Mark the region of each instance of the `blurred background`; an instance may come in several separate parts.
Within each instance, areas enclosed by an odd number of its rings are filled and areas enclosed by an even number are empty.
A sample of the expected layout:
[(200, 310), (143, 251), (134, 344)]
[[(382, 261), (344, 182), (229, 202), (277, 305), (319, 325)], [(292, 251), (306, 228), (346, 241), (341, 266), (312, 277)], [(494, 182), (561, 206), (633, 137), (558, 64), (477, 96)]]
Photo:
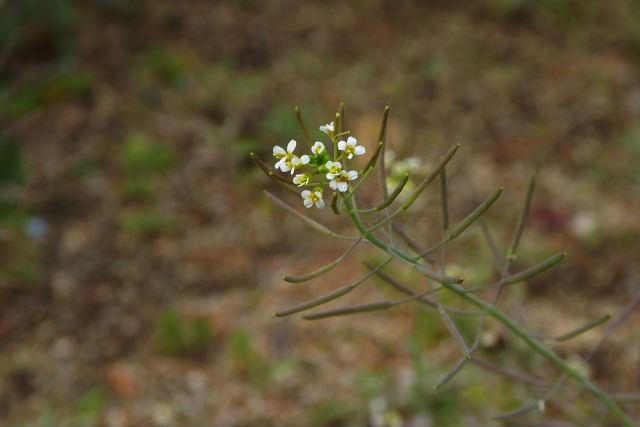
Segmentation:
[[(323, 138), (317, 126), (331, 121), (340, 101), (346, 104), (346, 126), (372, 152), (384, 106), (392, 106), (387, 138), (398, 159), (419, 156), (424, 171), (455, 142), (463, 146), (449, 168), (451, 217), (455, 224), (500, 185), (506, 192), (486, 218), (502, 250), (506, 250), (531, 171), (538, 171), (537, 191), (515, 271), (564, 249), (568, 260), (516, 292), (526, 299), (525, 310), (535, 333), (560, 334), (605, 314), (618, 314), (638, 290), (640, 219), (640, 4), (632, 0), (327, 1), (187, 0), (0, 0), (0, 424), (81, 425), (447, 425), (460, 424), (613, 423), (591, 397), (575, 387), (564, 388), (546, 410), (501, 423), (490, 417), (540, 398), (546, 390), (468, 365), (440, 392), (432, 388), (453, 366), (461, 353), (437, 314), (410, 303), (388, 311), (314, 322), (296, 318), (274, 319), (273, 312), (327, 292), (364, 275), (361, 259), (378, 259), (380, 254), (365, 248), (322, 279), (297, 286), (281, 281), (282, 274), (304, 274), (337, 257), (347, 246), (314, 233), (264, 197), (265, 187), (302, 210), (301, 201), (272, 185), (249, 160), (251, 150), (271, 162), (271, 146), (301, 139), (292, 106), (300, 105), (314, 140)], [(554, 349), (612, 392), (638, 393), (640, 384), (640, 339), (636, 312), (587, 365), (583, 358), (602, 335), (602, 327)], [(478, 357), (544, 381), (553, 381), (559, 374), (496, 324), (488, 322)], [(477, 226), (450, 248), (450, 269), (463, 272), (473, 286), (488, 283), (499, 277)], [(437, 191), (435, 186), (405, 218), (414, 238), (426, 244), (439, 241)], [(372, 280), (331, 307), (398, 298), (384, 283)], [(342, 233), (353, 233), (344, 219), (316, 209), (305, 212)], [(473, 340), (474, 320), (459, 318), (462, 332)], [(410, 273), (393, 265), (394, 275), (417, 287)], [(380, 200), (374, 184), (363, 189), (366, 202)], [(639, 421), (640, 407), (625, 406)], [(515, 306), (506, 299), (502, 308), (513, 313)]]

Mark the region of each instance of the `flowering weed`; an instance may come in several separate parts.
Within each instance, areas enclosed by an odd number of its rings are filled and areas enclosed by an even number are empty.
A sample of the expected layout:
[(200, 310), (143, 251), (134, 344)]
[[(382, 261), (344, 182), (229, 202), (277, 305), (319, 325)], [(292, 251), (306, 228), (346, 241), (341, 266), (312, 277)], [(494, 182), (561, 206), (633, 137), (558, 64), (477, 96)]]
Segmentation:
[[(515, 316), (497, 309), (498, 300), (513, 286), (521, 284), (553, 267), (565, 258), (565, 253), (555, 253), (531, 267), (515, 273), (511, 272), (511, 263), (515, 259), (529, 210), (535, 183), (535, 175), (531, 177), (523, 208), (517, 220), (509, 247), (503, 256), (482, 218), (503, 193), (499, 187), (458, 223), (450, 224), (446, 167), (460, 148), (459, 144), (450, 148), (416, 185), (407, 186), (411, 174), (423, 171), (419, 160), (414, 157), (400, 162), (385, 154), (386, 131), (389, 108), (385, 108), (376, 149), (365, 166), (358, 171), (349, 167), (354, 157), (365, 155), (366, 150), (344, 125), (344, 112), (342, 104), (333, 122), (318, 127), (328, 138), (328, 148), (320, 141), (312, 142), (299, 110), (294, 109), (300, 128), (310, 152), (299, 157), (294, 152), (298, 143), (292, 139), (285, 149), (279, 146), (273, 148), (276, 172), (272, 171), (252, 152), (251, 157), (267, 176), (302, 199), (304, 208), (325, 208), (325, 192), (331, 192), (331, 209), (335, 215), (347, 215), (357, 231), (353, 236), (337, 234), (265, 190), (268, 197), (319, 233), (338, 239), (353, 241), (353, 245), (334, 261), (307, 274), (299, 276), (284, 276), (284, 280), (293, 283), (302, 283), (318, 277), (338, 266), (360, 244), (374, 246), (386, 253), (386, 259), (378, 264), (367, 264), (369, 272), (359, 280), (311, 300), (279, 311), (274, 316), (281, 317), (305, 311), (337, 299), (354, 290), (375, 274), (405, 296), (394, 300), (375, 302), (305, 314), (303, 319), (312, 320), (388, 309), (410, 302), (416, 302), (435, 311), (459, 348), (460, 358), (451, 370), (433, 386), (437, 389), (443, 387), (469, 363), (512, 378), (532, 378), (522, 374), (514, 374), (501, 367), (477, 358), (476, 352), (480, 344), (488, 318), (493, 318), (536, 353), (558, 369), (562, 374), (537, 401), (495, 418), (510, 418), (533, 410), (544, 411), (546, 402), (570, 379), (589, 392), (606, 407), (616, 422), (626, 425), (634, 425), (632, 420), (616, 401), (616, 397), (604, 391), (593, 382), (586, 373), (563, 359), (546, 345), (546, 341), (565, 341), (607, 322), (610, 316), (605, 316), (559, 336), (545, 336), (532, 332), (527, 325), (515, 320)], [(463, 286), (465, 278), (447, 271), (446, 247), (476, 223), (481, 226), (487, 244), (495, 259), (500, 278), (497, 282), (484, 285)], [(442, 234), (440, 241), (424, 248), (399, 221), (399, 217), (410, 208), (426, 188), (435, 180), (439, 181)], [(358, 190), (376, 168), (379, 172), (382, 201), (373, 207), (359, 207)], [(391, 262), (400, 262), (422, 277), (423, 288), (419, 290), (398, 282), (396, 278), (383, 271)], [(458, 324), (469, 325), (468, 318), (476, 319), (475, 338), (468, 340), (469, 333), (463, 334)], [(621, 314), (603, 336), (596, 350), (622, 320)], [(298, 171), (293, 178), (278, 174), (278, 169), (284, 173)], [(390, 164), (390, 176), (386, 172), (385, 161)]]

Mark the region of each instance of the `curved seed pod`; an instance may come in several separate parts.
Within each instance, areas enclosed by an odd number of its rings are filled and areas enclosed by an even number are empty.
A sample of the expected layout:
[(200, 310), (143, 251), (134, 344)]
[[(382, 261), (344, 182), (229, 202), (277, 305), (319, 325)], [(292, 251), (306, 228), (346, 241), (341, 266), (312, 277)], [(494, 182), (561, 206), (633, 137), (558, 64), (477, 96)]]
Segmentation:
[(443, 377), (434, 387), (434, 389), (440, 389), (445, 385), (463, 368), (465, 364), (470, 358), (464, 357), (458, 361), (452, 370)]
[(564, 334), (559, 336), (553, 337), (541, 337), (544, 339), (548, 339), (563, 342), (580, 335), (608, 321), (612, 317), (607, 314), (598, 319)]
[(338, 196), (337, 192), (334, 192), (332, 197), (331, 208), (335, 215), (339, 215), (340, 213), (340, 211), (338, 205)]
[(373, 169), (378, 161), (379, 157), (384, 145), (384, 141), (379, 141), (376, 150), (367, 163), (361, 172), (365, 173), (371, 169)]
[(449, 227), (449, 218), (448, 199), (447, 182), (446, 167), (443, 167), (440, 172), (440, 190), (441, 212), (443, 229), (446, 234)]
[(466, 359), (471, 359), (471, 353), (462, 334), (451, 317), (444, 309), (437, 299), (436, 296), (436, 301), (439, 313), (442, 317), (447, 328), (448, 328), (460, 347)]
[(381, 264), (374, 268), (361, 279), (351, 284), (342, 287), (329, 293), (314, 299), (280, 311), (274, 314), (277, 317), (282, 317), (293, 314), (315, 307), (340, 297), (350, 292), (364, 282), (381, 269), (392, 261), (394, 257), (390, 257)]
[(408, 181), (410, 175), (405, 174), (403, 178), (386, 200), (382, 202), (377, 206), (373, 208), (367, 209), (360, 209), (352, 211), (355, 213), (366, 213), (377, 212), (382, 210), (390, 205), (398, 196), (401, 192)]
[[(380, 159), (380, 166), (378, 175), (381, 192), (383, 198), (386, 199), (388, 196), (387, 181), (385, 161), (384, 154), (385, 156), (385, 149), (384, 145), (379, 147), (380, 149), (378, 154), (377, 152), (376, 161), (379, 155)], [(383, 117), (379, 134), (378, 139), (379, 142), (384, 143), (386, 142), (386, 132), (387, 124), (390, 108), (389, 106), (385, 106), (383, 114)]]
[(484, 201), (472, 212), (451, 231), (448, 237), (449, 240), (453, 239), (457, 237), (486, 212), (500, 196), (503, 191), (502, 186), (491, 195), (491, 196)]
[(373, 232), (387, 223), (397, 216), (405, 211), (411, 206), (424, 190), (429, 183), (439, 174), (441, 169), (449, 162), (460, 146), (460, 144), (458, 144), (453, 147), (443, 156), (430, 174), (422, 180), (406, 202), (395, 211), (384, 219), (370, 228), (367, 232)]
[(392, 307), (394, 304), (390, 301), (386, 301), (384, 302), (378, 302), (365, 304), (344, 308), (336, 309), (318, 313), (310, 314), (302, 317), (306, 320), (316, 320), (325, 318), (330, 317), (348, 315), (358, 313), (374, 311), (386, 309)]
[(462, 277), (456, 277), (448, 276), (441, 274), (429, 269), (423, 265), (417, 264), (413, 264), (413, 268), (415, 269), (423, 275), (437, 282), (444, 284), (459, 284), (463, 282), (464, 278)]
[(509, 418), (524, 414), (531, 411), (535, 410), (539, 410), (541, 406), (540, 401), (536, 401), (525, 405), (519, 408), (509, 412), (493, 416), (492, 418), (496, 420), (500, 420)]
[(375, 311), (387, 309), (415, 299), (426, 294), (425, 292), (412, 297), (406, 298), (400, 300), (377, 302), (336, 309), (323, 312), (315, 313), (303, 316), (304, 320), (316, 320), (329, 317), (348, 315), (358, 313)]
[(268, 177), (279, 185), (283, 186), (286, 190), (298, 196), (298, 192), (294, 189), (295, 185), (287, 179), (272, 171), (270, 171), (263, 161), (256, 154), (252, 152), (250, 156), (254, 162)]
[(378, 141), (382, 141), (382, 142), (386, 141), (386, 132), (387, 124), (390, 108), (389, 106), (385, 106), (383, 114), (383, 118), (381, 123), (381, 127), (379, 133)]
[(566, 256), (566, 252), (562, 252), (556, 254), (552, 256), (546, 260), (536, 265), (525, 270), (510, 276), (505, 279), (504, 284), (509, 285), (517, 283), (528, 279), (536, 276), (545, 271), (549, 269), (558, 263)]
[(258, 155), (251, 151), (250, 156), (253, 161), (265, 174), (265, 175), (269, 176), (269, 172), (271, 172), (264, 163), (259, 157)]
[(295, 106), (294, 109), (297, 121), (304, 138), (309, 145), (311, 145), (311, 139), (309, 134), (307, 130), (303, 119), (300, 110), (298, 106)]
[(334, 268), (344, 260), (359, 244), (362, 240), (362, 236), (348, 249), (339, 257), (334, 261), (312, 272), (305, 275), (297, 276), (283, 276), (283, 280), (292, 283), (301, 283), (315, 278), (329, 271)]
[(432, 253), (436, 250), (442, 247), (452, 240), (458, 237), (462, 233), (485, 213), (500, 196), (503, 190), (502, 186), (488, 198), (484, 201), (472, 212), (455, 227), (442, 241), (425, 251), (419, 254), (415, 259), (418, 260)]
[(529, 213), (532, 198), (535, 187), (536, 174), (534, 172), (529, 180), (527, 192), (524, 203), (523, 210), (521, 211), (516, 224), (516, 230), (514, 234), (507, 258), (510, 259), (514, 257), (518, 247), (520, 239), (524, 229), (525, 223)]
[(449, 150), (440, 160), (435, 166), (433, 171), (419, 183), (416, 189), (412, 195), (405, 204), (406, 206), (405, 210), (411, 205), (412, 205), (429, 183), (430, 183), (439, 175), (441, 171), (451, 159), (460, 147), (460, 144), (457, 144)]

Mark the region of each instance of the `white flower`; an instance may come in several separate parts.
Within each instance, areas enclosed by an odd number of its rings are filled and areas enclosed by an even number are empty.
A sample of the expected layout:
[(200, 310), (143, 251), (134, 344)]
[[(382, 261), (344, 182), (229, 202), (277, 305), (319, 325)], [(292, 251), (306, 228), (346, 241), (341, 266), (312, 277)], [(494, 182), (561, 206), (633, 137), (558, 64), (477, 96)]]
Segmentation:
[(299, 186), (307, 185), (309, 183), (310, 177), (308, 174), (299, 174), (294, 177), (293, 182), (295, 184)]
[(355, 155), (360, 155), (365, 154), (366, 150), (364, 146), (357, 146), (357, 139), (351, 136), (349, 136), (346, 142), (342, 140), (338, 142), (338, 149), (345, 152), (349, 160)]
[(334, 132), (335, 128), (334, 126), (334, 122), (330, 122), (330, 123), (319, 127), (319, 130), (323, 132), (328, 135), (330, 135)]
[(303, 202), (305, 207), (308, 208), (312, 207), (315, 202), (316, 207), (320, 209), (324, 208), (325, 204), (322, 198), (322, 193), (319, 191), (315, 191), (313, 192), (309, 190), (305, 190), (300, 194), (304, 200)]
[(325, 166), (328, 170), (328, 174), (327, 172), (326, 177), (328, 179), (333, 179), (340, 174), (342, 170), (342, 166), (340, 162), (338, 162), (328, 161), (325, 165)]
[(295, 149), (297, 144), (295, 140), (290, 140), (287, 146), (287, 150), (286, 151), (281, 147), (277, 145), (273, 147), (273, 156), (279, 159), (275, 166), (276, 169), (280, 169), (284, 172), (286, 172), (290, 169), (285, 170), (283, 166), (286, 162), (291, 160), (295, 155), (292, 153)]
[(292, 175), (295, 170), (310, 162), (310, 158), (307, 154), (300, 157), (296, 156), (293, 152), (295, 149), (297, 144), (295, 140), (290, 140), (287, 146), (286, 152), (281, 146), (273, 146), (273, 155), (280, 160), (275, 165), (275, 169), (279, 169), (283, 172), (287, 172), (291, 171)]
[(312, 147), (311, 150), (314, 155), (318, 155), (321, 154), (326, 151), (325, 147), (323, 143), (319, 141), (316, 141)]
[(354, 180), (358, 178), (358, 172), (354, 170), (348, 172), (343, 170), (340, 174), (335, 177), (329, 184), (330, 188), (334, 190), (337, 190), (341, 192), (346, 192), (348, 189), (348, 182)]
[(280, 169), (284, 172), (290, 171), (293, 176), (295, 170), (309, 163), (311, 158), (307, 155), (304, 155), (300, 157), (293, 155), (293, 157), (285, 161), (281, 164)]

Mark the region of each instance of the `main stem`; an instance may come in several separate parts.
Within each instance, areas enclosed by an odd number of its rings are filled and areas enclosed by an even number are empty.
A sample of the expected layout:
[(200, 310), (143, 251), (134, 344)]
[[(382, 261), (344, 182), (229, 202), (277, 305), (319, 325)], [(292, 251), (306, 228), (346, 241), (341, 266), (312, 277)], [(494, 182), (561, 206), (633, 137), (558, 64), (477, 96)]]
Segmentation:
[[(535, 338), (531, 337), (505, 314), (492, 305), (477, 297), (468, 293), (458, 285), (441, 283), (441, 285), (471, 303), (499, 321), (526, 343), (535, 351), (555, 365), (568, 375), (580, 383), (605, 405), (620, 422), (629, 427), (635, 427), (635, 423), (608, 394), (579, 372), (572, 368), (558, 355)], [(401, 258), (415, 265), (416, 260), (402, 251), (384, 243), (367, 230), (357, 214), (353, 212), (353, 205), (351, 197), (343, 196), (347, 212), (362, 235), (372, 243), (390, 254)]]
[(498, 320), (538, 353), (557, 366), (569, 376), (579, 382), (595, 395), (601, 402), (605, 404), (618, 420), (631, 427), (635, 426), (634, 422), (619, 406), (608, 394), (584, 376), (578, 371), (572, 368), (558, 355), (535, 338), (531, 337), (505, 314), (492, 305), (473, 295), (468, 293), (458, 285), (443, 284), (441, 285), (450, 290), (476, 306)]

